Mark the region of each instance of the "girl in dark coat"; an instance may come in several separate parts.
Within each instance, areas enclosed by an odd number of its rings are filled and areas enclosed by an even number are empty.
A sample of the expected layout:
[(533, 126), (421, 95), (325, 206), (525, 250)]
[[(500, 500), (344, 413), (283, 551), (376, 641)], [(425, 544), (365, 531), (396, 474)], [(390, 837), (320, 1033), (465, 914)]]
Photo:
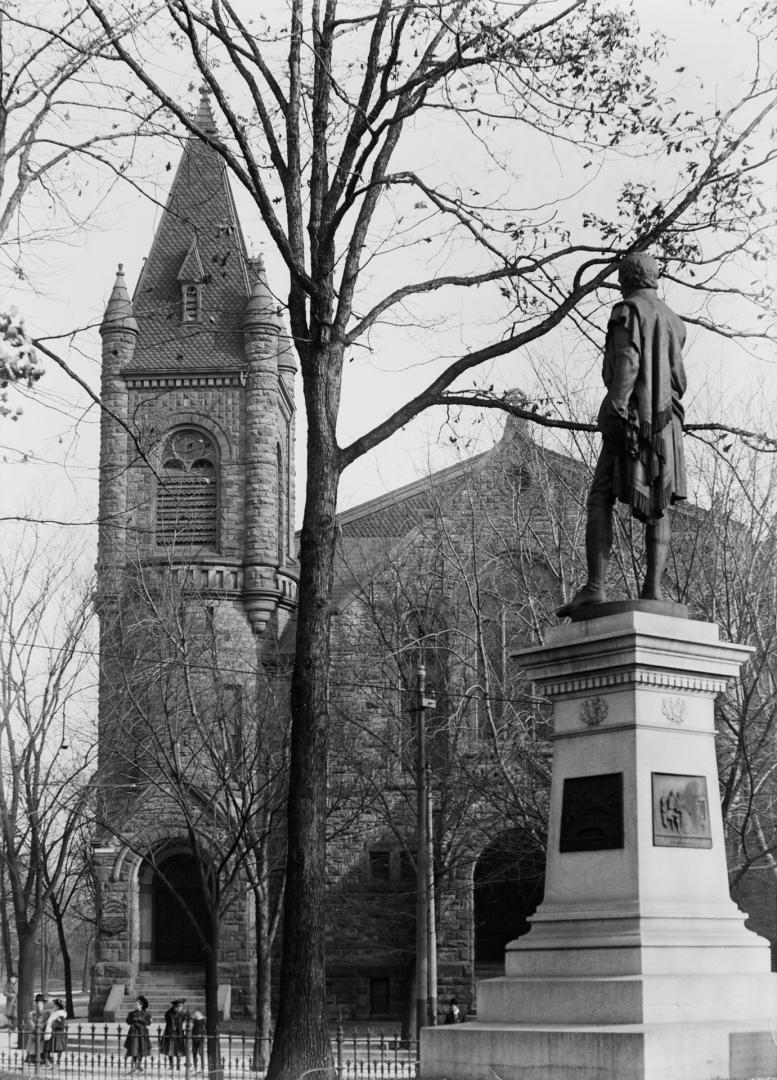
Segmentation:
[(169, 1064), (172, 1070), (174, 1058), (176, 1067), (180, 1069), (180, 1059), (185, 1053), (184, 1020), (184, 1014), (182, 1010), (184, 999), (174, 999), (170, 1007), (165, 1013), (165, 1026), (160, 1042), (160, 1053), (167, 1056)]
[(151, 1054), (151, 1044), (149, 1032), (151, 1021), (151, 1015), (148, 1009), (148, 1000), (140, 994), (135, 1001), (135, 1008), (128, 1014), (126, 1023), (130, 1026), (125, 1042), (126, 1057), (131, 1058), (133, 1069), (141, 1070), (144, 1058)]

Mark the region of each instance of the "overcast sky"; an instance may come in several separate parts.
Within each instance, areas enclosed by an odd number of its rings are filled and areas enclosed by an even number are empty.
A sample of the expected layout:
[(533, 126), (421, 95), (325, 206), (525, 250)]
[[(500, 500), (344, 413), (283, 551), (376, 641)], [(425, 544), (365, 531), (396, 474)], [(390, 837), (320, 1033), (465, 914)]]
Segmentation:
[[(83, 394), (48, 364), (46, 377), (24, 403), (25, 414), (18, 422), (0, 421), (0, 480), (4, 513), (27, 512), (68, 522), (91, 522), (95, 518), (99, 417)], [(119, 262), (124, 263), (132, 287), (151, 243), (160, 210), (128, 187), (115, 187), (101, 206), (96, 228), (75, 246), (59, 245), (30, 257), (29, 272), (37, 290), (14, 294), (34, 334), (68, 333), (74, 327), (98, 324)], [(722, 104), (731, 98), (748, 73), (748, 50), (743, 36), (720, 28), (720, 12), (736, 12), (738, 4), (728, 3), (712, 9), (706, 3), (681, 0), (638, 0), (637, 7), (645, 27), (661, 29), (670, 39), (670, 54), (663, 77), (676, 83), (688, 105), (717, 94)], [(425, 357), (435, 349), (454, 352), (469, 340), (467, 326), (434, 330), (433, 344), (416, 333), (403, 356), (374, 354), (369, 365), (349, 365), (345, 374), (341, 441), (349, 441), (428, 380)], [(451, 455), (484, 446), (454, 446), (438, 412), (424, 417), (345, 473), (342, 485), (342, 505), (352, 505), (452, 460)], [(691, 385), (689, 398), (702, 402), (710, 384), (716, 393), (729, 393), (731, 386), (761, 385), (768, 395), (775, 389), (774, 370), (768, 351), (756, 362), (735, 345), (705, 344), (703, 356), (695, 354), (693, 334), (688, 356)], [(507, 358), (477, 376), (482, 383), (492, 382), (499, 388), (533, 385), (532, 364), (543, 366), (545, 345), (517, 357)], [(60, 341), (58, 347), (91, 386), (99, 390), (99, 337), (93, 332)], [(251, 204), (237, 192), (241, 219), (254, 249), (265, 249), (273, 287), (283, 299), (286, 290), (283, 270), (258, 228)], [(527, 163), (524, 177), (528, 190), (540, 193), (563, 180), (564, 162), (549, 156)], [(597, 364), (589, 351), (567, 340), (556, 347), (570, 350), (569, 366), (580, 365), (575, 377), (594, 399), (599, 393)], [(157, 154), (159, 191), (161, 197), (173, 174), (164, 168), (168, 158), (176, 165), (175, 154), (162, 147)], [(443, 141), (425, 147), (426, 152), (455, 160), (456, 148)], [(191, 74), (180, 72), (180, 93), (184, 96)], [(0, 298), (8, 297), (10, 282), (0, 280)], [(299, 426), (298, 455), (304, 451), (304, 429)], [(567, 207), (572, 216), (582, 208), (587, 194), (580, 193), (580, 207)], [(91, 544), (93, 528), (84, 531)]]

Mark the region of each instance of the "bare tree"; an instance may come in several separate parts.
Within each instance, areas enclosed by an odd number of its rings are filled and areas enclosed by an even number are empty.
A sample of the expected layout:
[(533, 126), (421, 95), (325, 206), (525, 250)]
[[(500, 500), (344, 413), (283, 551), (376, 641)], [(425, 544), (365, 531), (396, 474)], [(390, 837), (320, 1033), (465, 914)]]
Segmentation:
[[(579, 559), (593, 449), (579, 443), (574, 457), (538, 443), (521, 423), (509, 422), (500, 444), (485, 453), (394, 493), (390, 506), (358, 508), (342, 515), (332, 639), (333, 760), (362, 788), (362, 841), (369, 827), (380, 855), (390, 836), (412, 862), (415, 842), (415, 668), (419, 658), (426, 663), (426, 685), (438, 702), (426, 715), (435, 808), (435, 867), (441, 935), (445, 942), (445, 903), (460, 901), (471, 887), (473, 865), (503, 828), (543, 849), (550, 768), (547, 718), (510, 657), (518, 649), (539, 640), (565, 590), (566, 575)], [(692, 616), (718, 623), (726, 639), (752, 644), (754, 657), (717, 708), (719, 771), (733, 892), (761, 932), (774, 934), (772, 911), (777, 865), (777, 809), (774, 760), (777, 581), (775, 577), (775, 457), (728, 440), (688, 448), (696, 500), (675, 511), (675, 539), (667, 588), (674, 599), (689, 605)], [(625, 513), (618, 520), (621, 536), (611, 573), (614, 587), (640, 579), (642, 535)], [(403, 921), (390, 938), (406, 964), (413, 954), (413, 907), (405, 905)], [(365, 901), (354, 885), (354, 908)], [(360, 850), (352, 830), (349, 851)], [(405, 893), (414, 890), (412, 879), (404, 879)]]
[[(89, 798), (96, 734), (92, 729), (87, 710), (91, 688), (89, 680), (93, 655), (90, 641), (91, 597), (73, 586), (70, 563), (44, 547), (43, 538), (27, 531), (20, 546), (11, 545), (0, 572), (0, 856), (13, 909), (18, 955), (20, 1018), (31, 1008), (36, 967), (35, 943), (53, 894), (63, 880), (78, 832), (77, 826)], [(66, 712), (70, 717), (69, 746), (65, 746)]]
[[(422, 713), (433, 808), (435, 901), (441, 958), (440, 987), (469, 1001), (473, 990), (460, 973), (474, 958), (461, 952), (473, 915), (473, 874), (477, 868), (477, 894), (498, 893), (505, 876), (523, 869), (523, 895), (528, 904), (538, 902), (546, 831), (550, 766), (547, 713), (511, 657), (515, 649), (535, 642), (550, 623), (562, 589), (556, 569), (573, 561), (571, 542), (585, 512), (554, 498), (554, 487), (580, 488), (581, 464), (536, 445), (513, 421), (499, 444), (484, 454), (401, 489), (385, 507), (359, 509), (343, 514), (336, 572), (338, 582), (332, 632), (331, 707), (333, 730), (330, 770), (340, 783), (346, 774), (361, 814), (334, 844), (334, 860), (343, 846), (350, 861), (370, 837), (369, 862), (360, 881), (358, 871), (350, 870), (351, 888), (336, 890), (331, 919), (343, 923), (342, 908), (357, 910), (362, 924), (371, 904), (392, 929), (378, 937), (386, 945), (371, 958), (408, 972), (413, 963), (417, 861), (417, 791), (425, 782), (418, 772), (419, 663), (424, 669), (424, 696), (435, 702)], [(507, 933), (525, 929), (518, 912)], [(409, 1025), (415, 1020), (408, 993)]]
[[(173, 574), (157, 568), (136, 567), (104, 628), (102, 664), (111, 677), (111, 710), (103, 718), (105, 742), (110, 742), (101, 789), (100, 825), (150, 864), (187, 915), (205, 955), (206, 1012), (210, 1070), (213, 1076), (222, 1069), (218, 1041), (218, 970), (221, 923), (248, 884), (253, 897), (256, 926), (256, 1068), (263, 1068), (271, 1032), (271, 969), (273, 944), (280, 917), (283, 888), (282, 829), (285, 811), (288, 742), (284, 692), (288, 692), (282, 664), (269, 671), (260, 667), (255, 642), (229, 603), (189, 585), (187, 568), (176, 563)], [(146, 839), (150, 823), (161, 820), (180, 823), (194, 857), (207, 917), (201, 919), (165, 874), (161, 856)]]
[(777, 523), (774, 512), (777, 477), (774, 458), (724, 439), (696, 454), (700, 505), (688, 509), (679, 520), (679, 541), (673, 555), (678, 592), (699, 615), (718, 624), (727, 639), (752, 645), (753, 655), (734, 685), (718, 700), (716, 708), (718, 759), (732, 890), (746, 911), (754, 904), (755, 927), (774, 935), (773, 920), (758, 924), (773, 906), (773, 891), (777, 878), (777, 793), (773, 747), (777, 714), (777, 575), (774, 568), (777, 551)]
[[(775, 151), (766, 136), (777, 101), (777, 87), (758, 65), (740, 100), (724, 110), (686, 111), (658, 89), (653, 75), (661, 42), (641, 38), (633, 14), (616, 4), (463, 2), (291, 0), (287, 27), (249, 26), (232, 0), (179, 0), (135, 5), (133, 37), (113, 37), (122, 6), (88, 0), (118, 59), (179, 123), (216, 149), (251, 196), (289, 274), (288, 314), (302, 369), (308, 426), (308, 474), (302, 535), (297, 648), (291, 689), (292, 721), (288, 870), (280, 1009), (270, 1079), (325, 1067), (330, 1054), (326, 1025), (322, 906), (325, 871), (329, 637), (338, 484), (343, 470), (428, 407), (479, 399), (456, 381), (486, 362), (522, 350), (565, 324), (587, 333), (610, 286), (618, 254), (654, 246), (684, 297), (679, 310), (707, 326), (706, 303), (739, 293), (764, 320), (755, 333), (769, 326), (769, 295), (759, 286), (741, 288), (735, 264), (764, 256), (772, 214), (768, 177)], [(371, 343), (391, 321), (408, 321), (453, 291), (477, 322), (487, 293), (498, 307), (491, 327), (451, 361), (440, 361), (427, 385), (346, 446), (336, 438), (345, 361), (369, 357)], [(648, 158), (654, 183), (645, 183), (638, 163), (621, 190), (612, 215), (592, 211), (582, 222), (565, 222), (550, 190), (541, 202), (524, 196), (507, 148), (517, 139), (529, 152), (546, 139), (582, 185), (591, 164), (603, 178), (619, 157)], [(219, 109), (225, 135), (203, 130), (147, 63), (153, 36), (185, 46)], [(459, 172), (453, 177), (446, 161), (414, 168), (424, 121), (456, 131)], [(519, 415), (538, 418), (529, 403), (510, 407)], [(454, 252), (444, 269), (430, 274), (424, 269)]]
[[(71, 1018), (75, 1016), (73, 996), (73, 940), (82, 937), (85, 929), (88, 941), (93, 934), (95, 922), (95, 908), (93, 892), (91, 888), (91, 843), (94, 832), (93, 789), (84, 801), (83, 811), (74, 823), (65, 861), (56, 882), (52, 884), (47, 873), (45, 884), (48, 892), (51, 919), (54, 924), (58, 948), (58, 954), (62, 964), (67, 1015)], [(60, 750), (70, 750), (64, 738)], [(52, 961), (58, 955), (53, 952)]]
[(136, 154), (137, 140), (149, 131), (157, 107), (146, 108), (133, 92), (111, 86), (103, 76), (101, 54), (108, 44), (104, 32), (93, 24), (87, 5), (67, 0), (55, 8), (44, 0), (5, 0), (0, 6), (0, 276), (4, 283), (3, 308), (0, 312), (0, 417), (19, 415), (8, 403), (8, 388), (16, 384), (31, 387), (43, 372), (15, 309), (4, 309), (9, 288), (39, 287), (41, 275), (47, 272), (55, 246), (71, 244), (93, 221), (110, 186), (125, 176)]

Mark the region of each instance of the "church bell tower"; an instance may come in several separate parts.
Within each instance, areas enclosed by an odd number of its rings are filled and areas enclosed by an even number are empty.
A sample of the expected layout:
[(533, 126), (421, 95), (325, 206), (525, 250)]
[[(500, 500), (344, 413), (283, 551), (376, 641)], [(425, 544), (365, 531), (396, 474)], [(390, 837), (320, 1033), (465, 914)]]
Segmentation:
[[(102, 321), (102, 392), (97, 603), (100, 617), (99, 759), (101, 827), (93, 851), (98, 900), (98, 939), (91, 1000), (93, 1017), (120, 1018), (119, 987), (145, 994), (149, 972), (189, 962), (196, 951), (170, 893), (158, 884), (165, 865), (179, 899), (194, 885), (193, 855), (176, 806), (162, 798), (149, 761), (149, 740), (171, 710), (137, 658), (147, 656), (155, 629), (149, 611), (170, 596), (215, 642), (214, 679), (243, 701), (256, 690), (254, 673), (277, 645), (295, 605), (297, 577), (293, 546), (294, 496), (295, 356), (262, 260), (248, 257), (222, 158), (205, 140), (189, 136), (132, 298), (120, 265)], [(234, 1012), (252, 1000), (246, 943), (250, 940), (250, 912), (236, 909), (225, 932), (218, 978), (230, 987)], [(195, 119), (202, 132), (215, 134), (215, 122), (205, 90)], [(138, 704), (138, 684), (144, 684), (143, 709)]]

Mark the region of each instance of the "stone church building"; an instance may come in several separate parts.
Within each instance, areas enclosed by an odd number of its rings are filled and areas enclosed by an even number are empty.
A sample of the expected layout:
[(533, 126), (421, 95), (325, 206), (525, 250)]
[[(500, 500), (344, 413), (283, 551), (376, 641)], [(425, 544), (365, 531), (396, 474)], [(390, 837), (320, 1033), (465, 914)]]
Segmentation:
[[(257, 990), (256, 952), (267, 915), (254, 903), (247, 864), (235, 875), (229, 837), (256, 825), (258, 801), (245, 818), (247, 774), (264, 776), (261, 807), (269, 824), (250, 852), (282, 849), (282, 816), (268, 810), (267, 791), (282, 793), (281, 768), (270, 776), (271, 761), (282, 761), (287, 719), (282, 690), (293, 648), (295, 599), (294, 492), (295, 355), (262, 261), (249, 259), (222, 161), (214, 151), (190, 137), (132, 298), (120, 267), (103, 322), (98, 601), (101, 636), (99, 711), (100, 830), (94, 845), (98, 935), (90, 1005), (92, 1017), (122, 1018), (136, 992), (149, 997), (156, 1018), (173, 993), (200, 1001), (210, 931), (217, 917), (219, 1009), (224, 1016), (253, 1015)], [(332, 1020), (403, 1023), (412, 1013), (415, 947), (417, 710), (422, 699), (433, 832), (439, 997), (474, 1004), (474, 978), (499, 972), (505, 943), (524, 931), (542, 894), (544, 837), (550, 757), (546, 708), (510, 661), (511, 652), (538, 639), (556, 607), (579, 579), (587, 474), (582, 463), (540, 446), (522, 423), (510, 419), (494, 448), (342, 514), (332, 626), (328, 977)], [(703, 600), (705, 520), (693, 509), (682, 518), (673, 584), (676, 597), (694, 581)], [(774, 899), (758, 900), (755, 928), (775, 939)], [(628, 590), (640, 552), (616, 562), (613, 572)], [(197, 118), (205, 129), (214, 122), (205, 96)], [(279, 878), (271, 862), (264, 864), (271, 893)]]

